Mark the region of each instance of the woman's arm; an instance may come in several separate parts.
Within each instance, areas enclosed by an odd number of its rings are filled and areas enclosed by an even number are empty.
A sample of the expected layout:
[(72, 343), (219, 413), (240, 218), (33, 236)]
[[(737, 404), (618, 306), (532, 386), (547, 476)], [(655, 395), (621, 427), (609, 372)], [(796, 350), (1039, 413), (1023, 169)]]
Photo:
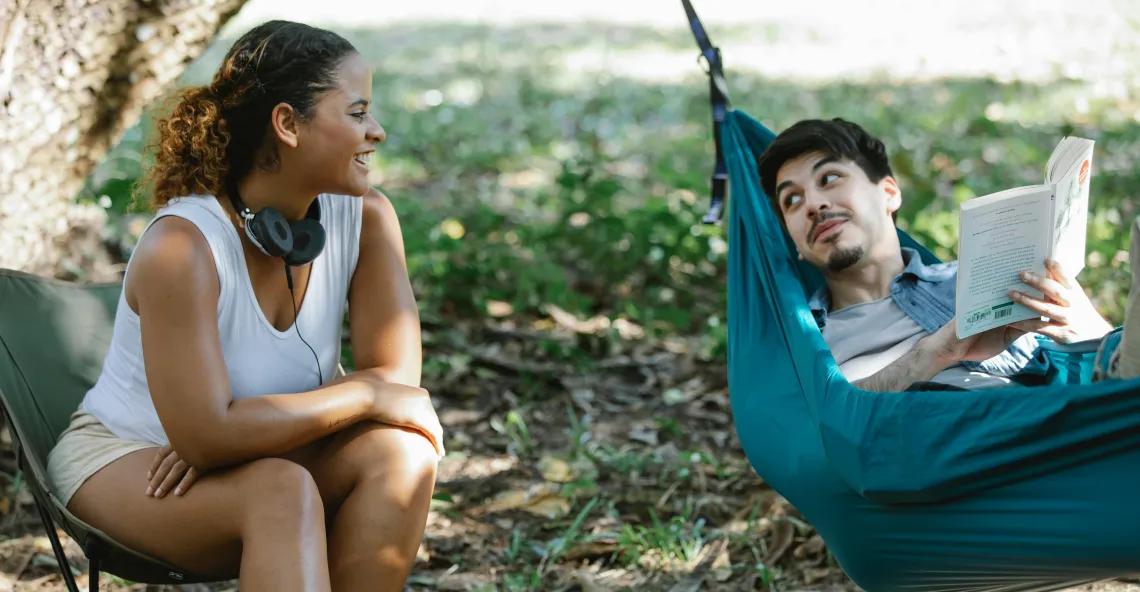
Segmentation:
[(349, 297), (350, 337), (355, 368), (358, 373), (370, 373), (384, 381), (416, 386), (421, 383), (422, 351), (419, 315), (408, 273), (400, 225), (396, 212), (388, 199), (373, 187), (364, 197), (359, 259), (350, 287)]
[[(374, 188), (364, 196), (358, 263), (349, 290), (350, 335), (355, 371), (352, 375), (368, 376), (385, 384), (419, 386), (421, 378), (422, 360), (421, 337), (418, 311), (408, 274), (400, 226), (396, 213), (388, 199)], [(440, 455), (445, 454), (440, 423), (427, 391), (416, 389), (421, 395), (408, 395), (405, 407), (415, 411), (401, 414), (389, 412), (397, 401), (380, 398), (381, 410), (376, 421), (417, 429), (431, 441)]]
[(190, 465), (201, 471), (262, 457), (278, 455), (375, 415), (375, 402), (381, 397), (393, 401), (422, 390), (385, 384), (367, 375), (345, 377), (313, 391), (233, 400), (221, 347), (217, 317), (219, 283), (211, 252), (202, 234), (188, 221), (170, 216), (155, 223), (141, 241), (133, 257), (129, 280), (128, 302), (139, 313), (147, 381), (159, 417), (174, 449)]

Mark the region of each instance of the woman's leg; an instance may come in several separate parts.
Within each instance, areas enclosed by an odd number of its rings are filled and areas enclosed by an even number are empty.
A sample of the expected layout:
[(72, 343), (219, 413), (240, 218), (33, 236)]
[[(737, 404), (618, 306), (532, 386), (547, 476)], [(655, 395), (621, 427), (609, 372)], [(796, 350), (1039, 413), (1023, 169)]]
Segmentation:
[(77, 516), (127, 546), (195, 573), (227, 579), (240, 575), (241, 590), (308, 591), (330, 590), (323, 506), (315, 482), (307, 470), (293, 462), (275, 458), (258, 460), (237, 467), (203, 475), (184, 496), (167, 495), (160, 499), (146, 496), (146, 474), (155, 450), (149, 449), (127, 454), (96, 473), (81, 486), (67, 506)]
[(410, 571), (423, 536), (435, 482), (438, 458), (429, 440), (418, 432), (371, 422), (364, 422), (347, 429), (324, 441), (320, 446), (299, 453), (295, 459), (310, 470), (320, 490), (330, 522), (328, 555), (332, 585), (337, 592), (364, 590), (400, 592)]

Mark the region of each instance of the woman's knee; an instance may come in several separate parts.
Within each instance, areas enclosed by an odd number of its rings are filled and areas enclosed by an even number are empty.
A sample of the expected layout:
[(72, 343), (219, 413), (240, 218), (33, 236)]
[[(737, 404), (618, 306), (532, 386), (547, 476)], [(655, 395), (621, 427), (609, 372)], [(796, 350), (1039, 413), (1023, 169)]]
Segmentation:
[(347, 445), (342, 449), (342, 453), (350, 455), (349, 464), (355, 469), (357, 480), (379, 477), (391, 480), (434, 480), (439, 458), (429, 439), (421, 433), (415, 430), (374, 423), (361, 425)]
[(321, 496), (312, 474), (302, 466), (291, 461), (277, 458), (262, 458), (248, 463), (240, 468), (240, 482), (245, 490), (246, 518), (256, 515), (265, 520), (267, 514), (276, 519), (323, 522), (324, 518)]

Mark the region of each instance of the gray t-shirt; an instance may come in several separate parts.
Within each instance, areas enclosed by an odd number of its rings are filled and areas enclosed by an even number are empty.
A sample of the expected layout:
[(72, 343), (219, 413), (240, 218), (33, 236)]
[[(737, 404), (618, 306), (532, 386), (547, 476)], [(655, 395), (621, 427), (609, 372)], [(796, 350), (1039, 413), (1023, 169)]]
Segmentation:
[[(890, 296), (883, 299), (851, 306), (828, 314), (822, 333), (845, 377), (851, 382), (871, 376), (909, 352), (926, 332), (898, 306)], [(1009, 379), (969, 370), (960, 365), (954, 365), (935, 376), (931, 381), (969, 389), (998, 388), (1015, 385)]]

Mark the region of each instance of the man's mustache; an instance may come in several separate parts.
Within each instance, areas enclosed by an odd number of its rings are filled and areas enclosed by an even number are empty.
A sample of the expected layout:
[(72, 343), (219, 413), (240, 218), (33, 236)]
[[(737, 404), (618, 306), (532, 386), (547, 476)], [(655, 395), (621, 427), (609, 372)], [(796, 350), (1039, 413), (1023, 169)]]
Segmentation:
[(808, 234), (809, 241), (814, 240), (817, 228), (824, 223), (830, 220), (838, 218), (846, 219), (850, 219), (850, 215), (842, 212), (825, 212), (818, 215), (811, 227)]

